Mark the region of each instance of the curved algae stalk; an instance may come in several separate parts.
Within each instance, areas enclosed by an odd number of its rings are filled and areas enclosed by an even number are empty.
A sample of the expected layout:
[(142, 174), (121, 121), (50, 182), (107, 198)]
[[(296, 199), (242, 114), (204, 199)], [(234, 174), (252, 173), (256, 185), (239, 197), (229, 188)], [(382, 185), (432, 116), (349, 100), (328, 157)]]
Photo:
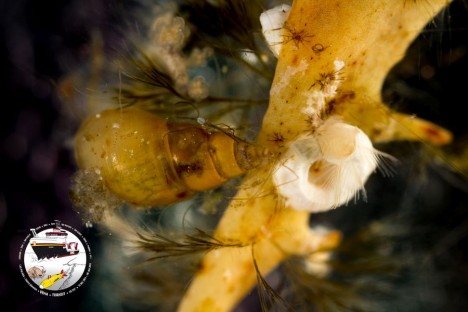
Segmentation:
[[(231, 311), (256, 283), (256, 265), (263, 277), (286, 258), (293, 255), (306, 255), (316, 251), (332, 249), (340, 243), (340, 233), (334, 230), (326, 235), (319, 235), (308, 227), (310, 212), (297, 210), (284, 204), (284, 200), (277, 192), (271, 178), (276, 162), (285, 151), (285, 146), (304, 133), (316, 130), (314, 119), (318, 114), (340, 116), (348, 123), (360, 128), (375, 142), (398, 140), (421, 140), (431, 144), (445, 144), (451, 141), (451, 133), (429, 122), (392, 111), (382, 103), (380, 92), (384, 79), (389, 71), (404, 55), (405, 51), (421, 30), (450, 1), (444, 0), (407, 1), (403, 0), (353, 0), (343, 1), (295, 0), (282, 32), (283, 42), (270, 95), (270, 102), (257, 143), (266, 148), (271, 156), (270, 163), (247, 174), (238, 192), (223, 216), (215, 233), (216, 239), (228, 242), (240, 242), (244, 247), (221, 248), (206, 254), (200, 268), (180, 304), (178, 311)], [(252, 247), (255, 255), (255, 264), (252, 257)]]

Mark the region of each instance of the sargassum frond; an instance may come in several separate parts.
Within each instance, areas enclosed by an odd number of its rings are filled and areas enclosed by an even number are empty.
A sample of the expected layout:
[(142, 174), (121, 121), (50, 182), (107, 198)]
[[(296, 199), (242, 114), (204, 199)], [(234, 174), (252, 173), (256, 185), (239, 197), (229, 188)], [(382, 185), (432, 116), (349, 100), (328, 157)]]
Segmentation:
[[(221, 248), (206, 254), (199, 270), (180, 304), (178, 311), (231, 311), (255, 284), (256, 274), (251, 249), (254, 248), (257, 267), (264, 276), (290, 255), (306, 255), (318, 250), (332, 248), (340, 242), (340, 232), (332, 232), (324, 236), (319, 236), (310, 229), (308, 224), (310, 213), (287, 204), (278, 193), (272, 179), (272, 172), (292, 142), (305, 133), (316, 130), (314, 123), (315, 114), (320, 119), (326, 118), (326, 113), (341, 117), (346, 123), (358, 127), (374, 142), (408, 139), (418, 139), (433, 144), (445, 144), (451, 141), (451, 133), (427, 121), (403, 115), (388, 109), (382, 102), (380, 94), (383, 82), (390, 69), (404, 56), (406, 49), (423, 28), (449, 1), (443, 0), (409, 1), (403, 0), (295, 0), (282, 31), (284, 40), (279, 55), (275, 76), (270, 94), (270, 102), (257, 143), (267, 149), (272, 156), (270, 163), (247, 174), (240, 189), (223, 216), (216, 230), (216, 238), (222, 241), (240, 242), (247, 247), (235, 248)], [(268, 140), (273, 136), (284, 138), (284, 144), (279, 145), (275, 140)]]

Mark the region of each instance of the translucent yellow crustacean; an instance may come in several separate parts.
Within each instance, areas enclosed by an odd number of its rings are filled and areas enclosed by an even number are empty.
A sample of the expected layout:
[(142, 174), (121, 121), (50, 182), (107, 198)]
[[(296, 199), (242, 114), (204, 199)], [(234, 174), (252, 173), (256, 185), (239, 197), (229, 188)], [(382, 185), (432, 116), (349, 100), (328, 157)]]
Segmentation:
[(80, 169), (95, 170), (105, 186), (116, 196), (136, 206), (143, 207), (164, 206), (186, 199), (199, 191), (205, 191), (219, 186), (229, 179), (243, 174), (248, 170), (258, 165), (259, 158), (254, 147), (250, 144), (240, 141), (228, 134), (218, 130), (205, 128), (196, 123), (172, 122), (161, 118), (150, 112), (135, 108), (107, 110), (90, 118), (83, 123), (75, 138), (75, 151), (77, 163)]

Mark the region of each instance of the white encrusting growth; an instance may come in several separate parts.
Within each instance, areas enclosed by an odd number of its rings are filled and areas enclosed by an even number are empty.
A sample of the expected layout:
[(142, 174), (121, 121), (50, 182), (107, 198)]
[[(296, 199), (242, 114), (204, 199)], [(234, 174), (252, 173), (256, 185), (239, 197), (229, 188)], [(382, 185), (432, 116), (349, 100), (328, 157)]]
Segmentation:
[(270, 96), (274, 96), (279, 93), (281, 93), (284, 88), (288, 87), (291, 78), (297, 75), (305, 76), (304, 75), (304, 74), (309, 64), (306, 60), (301, 60), (301, 62), (296, 66), (289, 66), (282, 75), (280, 80), (276, 82), (276, 84), (271, 87), (270, 92)]
[(208, 97), (209, 95), (209, 86), (204, 77), (202, 76), (195, 76), (188, 84), (188, 88), (187, 92), (188, 96), (196, 101), (200, 101)]
[(187, 70), (187, 66), (181, 51), (185, 44), (190, 34), (189, 28), (185, 25), (185, 21), (183, 18), (174, 16), (173, 12), (168, 12), (154, 19), (150, 35), (151, 43), (147, 50), (151, 55), (157, 55), (160, 59), (164, 60), (164, 66), (166, 71), (176, 83), (176, 89), (184, 89), (189, 81)]
[(209, 96), (209, 87), (202, 76), (197, 76), (190, 79), (189, 72), (189, 67), (201, 66), (205, 63), (207, 58), (212, 55), (213, 51), (209, 48), (201, 49), (194, 49), (188, 58), (182, 51), (190, 35), (190, 29), (182, 17), (174, 16), (174, 12), (170, 11), (157, 17), (153, 23), (150, 32), (150, 43), (147, 49), (148, 55), (158, 60), (166, 73), (171, 77), (175, 84), (175, 89), (182, 94), (186, 94), (195, 101), (200, 101)]
[(273, 179), (278, 191), (286, 200), (287, 206), (299, 210), (306, 210), (312, 212), (320, 212), (335, 208), (358, 196), (359, 192), (364, 192), (364, 185), (370, 175), (377, 168), (380, 153), (374, 149), (370, 140), (365, 133), (358, 128), (345, 123), (338, 118), (332, 117), (323, 122), (313, 134), (304, 134), (290, 144), (287, 152), (283, 160), (279, 162), (274, 174)]
[[(316, 247), (316, 251), (310, 254), (303, 259), (303, 263), (305, 271), (310, 274), (319, 278), (323, 278), (329, 274), (332, 269), (330, 263), (333, 253), (331, 250), (321, 250)], [(311, 228), (310, 230), (313, 234), (311, 243), (318, 246), (323, 243), (324, 239), (330, 235), (334, 230), (326, 226), (322, 225), (318, 225)]]
[(289, 15), (291, 8), (289, 5), (283, 4), (271, 9), (264, 12), (260, 16), (260, 21), (262, 28), (262, 32), (272, 52), (277, 58), (281, 50), (282, 44), (284, 40), (282, 33), (283, 33), (283, 27)]
[(343, 80), (342, 74), (345, 64), (342, 60), (336, 59), (334, 62), (334, 71), (327, 73), (322, 74), (319, 78), (315, 84), (318, 86), (313, 86), (311, 91), (305, 92), (307, 99), (306, 104), (308, 105), (301, 111), (307, 115), (311, 115), (315, 114), (323, 109), (325, 105), (327, 100), (335, 96), (336, 96), (338, 88)]

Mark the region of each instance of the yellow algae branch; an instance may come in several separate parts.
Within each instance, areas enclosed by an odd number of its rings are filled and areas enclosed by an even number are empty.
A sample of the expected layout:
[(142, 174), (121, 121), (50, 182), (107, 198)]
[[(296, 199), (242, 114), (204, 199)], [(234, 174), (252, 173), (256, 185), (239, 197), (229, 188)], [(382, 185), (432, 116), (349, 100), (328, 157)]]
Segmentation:
[[(281, 33), (282, 42), (268, 44), (282, 44), (281, 49), (274, 48), (280, 54), (270, 95), (270, 102), (257, 143), (269, 152), (268, 163), (250, 172), (246, 175), (238, 193), (228, 207), (216, 230), (216, 239), (228, 242), (237, 242), (246, 247), (221, 248), (206, 254), (199, 270), (180, 304), (178, 311), (231, 311), (256, 283), (256, 265), (263, 277), (280, 264), (284, 259), (293, 255), (305, 256), (316, 251), (332, 249), (340, 242), (340, 234), (335, 230), (322, 235), (309, 228), (310, 212), (334, 208), (344, 203), (361, 190), (370, 172), (376, 168), (380, 155), (372, 147), (369, 138), (374, 142), (407, 139), (421, 139), (434, 144), (446, 144), (452, 139), (449, 132), (431, 123), (392, 112), (382, 104), (380, 93), (383, 82), (390, 69), (404, 56), (406, 49), (423, 28), (450, 1), (442, 0), (408, 1), (404, 0), (352, 0), (342, 1), (296, 0), (293, 4)], [(283, 193), (277, 172), (289, 172), (300, 182), (304, 175), (293, 168), (302, 161), (306, 170), (304, 184), (310, 183), (312, 191), (323, 194), (324, 198), (304, 198), (309, 202), (303, 207)], [(343, 177), (338, 174), (343, 170), (352, 174)], [(322, 175), (333, 175), (332, 183)], [(349, 185), (354, 187), (353, 192), (345, 192)], [(295, 164), (288, 167), (289, 160)]]
[[(422, 139), (432, 143), (442, 144), (450, 142), (451, 137), (450, 133), (430, 123), (413, 118), (414, 122), (409, 121), (399, 114), (392, 114), (381, 102), (381, 89), (385, 78), (392, 67), (403, 58), (406, 50), (422, 29), (449, 1), (445, 0), (433, 1), (390, 1), (296, 1), (283, 30), (285, 40), (271, 91), (270, 108), (264, 119), (262, 135), (267, 135), (277, 130), (278, 125), (284, 124), (286, 129), (281, 132), (290, 134), (285, 138), (290, 138), (307, 130), (308, 124), (299, 122), (303, 119), (302, 112), (307, 102), (317, 105), (317, 100), (312, 101), (310, 95), (320, 91), (326, 91), (335, 79), (342, 81), (337, 94), (332, 100), (328, 99), (328, 110), (344, 117), (346, 121), (359, 127), (370, 136), (373, 141), (387, 141), (395, 139)], [(334, 65), (335, 61), (344, 62), (344, 68), (338, 69)], [(404, 124), (396, 122), (404, 119)]]

